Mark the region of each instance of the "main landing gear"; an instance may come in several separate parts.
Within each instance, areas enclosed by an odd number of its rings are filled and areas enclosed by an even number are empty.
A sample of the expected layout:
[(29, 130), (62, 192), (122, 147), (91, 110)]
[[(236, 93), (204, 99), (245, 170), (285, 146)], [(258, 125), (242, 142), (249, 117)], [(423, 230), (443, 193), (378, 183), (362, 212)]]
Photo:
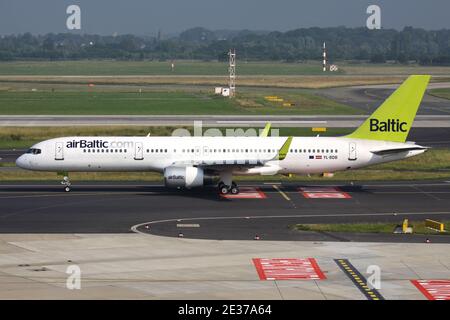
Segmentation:
[(70, 192), (71, 188), (70, 189), (71, 184), (70, 180), (68, 176), (64, 176), (62, 181), (61, 182), (61, 183), (64, 187), (64, 191), (66, 192)]
[(235, 195), (239, 194), (239, 188), (235, 182), (233, 182), (232, 181), (231, 186), (227, 185), (223, 182), (220, 182), (218, 185), (219, 189), (219, 193), (223, 195), (230, 194)]

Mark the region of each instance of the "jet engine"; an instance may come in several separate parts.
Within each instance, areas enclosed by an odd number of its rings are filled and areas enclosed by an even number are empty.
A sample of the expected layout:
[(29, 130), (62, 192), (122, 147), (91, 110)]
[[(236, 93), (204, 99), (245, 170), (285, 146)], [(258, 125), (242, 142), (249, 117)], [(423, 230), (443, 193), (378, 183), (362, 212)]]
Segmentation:
[(206, 175), (203, 169), (201, 168), (189, 166), (185, 167), (177, 167), (167, 167), (164, 171), (164, 179), (166, 187), (185, 187), (187, 188), (200, 187), (205, 185), (214, 183), (214, 176)]

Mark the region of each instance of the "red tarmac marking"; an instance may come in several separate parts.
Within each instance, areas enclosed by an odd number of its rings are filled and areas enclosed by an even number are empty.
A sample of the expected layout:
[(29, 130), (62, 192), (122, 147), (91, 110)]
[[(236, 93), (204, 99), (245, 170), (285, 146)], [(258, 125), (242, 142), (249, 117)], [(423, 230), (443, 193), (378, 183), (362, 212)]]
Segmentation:
[(340, 189), (336, 187), (300, 187), (299, 190), (303, 192), (312, 192), (310, 193), (324, 192), (328, 193), (333, 192), (340, 192)]
[(262, 192), (259, 188), (251, 187), (240, 187), (240, 191), (239, 194), (235, 195), (229, 194), (223, 195), (221, 194), (222, 197), (229, 199), (263, 199), (267, 198), (267, 197), (264, 192)]
[(255, 258), (252, 259), (260, 279), (261, 280), (321, 280), (326, 279), (326, 277), (319, 267), (314, 258), (298, 259), (275, 259)]
[(450, 280), (410, 280), (413, 284), (427, 299), (432, 300), (450, 300)]
[(351, 197), (348, 193), (344, 192), (343, 192), (337, 187), (301, 187), (300, 189), (299, 187), (299, 191), (305, 198), (312, 199), (351, 199)]
[(303, 192), (303, 196), (306, 198), (313, 199), (349, 199), (352, 197), (346, 193), (341, 192), (327, 193), (317, 193)]

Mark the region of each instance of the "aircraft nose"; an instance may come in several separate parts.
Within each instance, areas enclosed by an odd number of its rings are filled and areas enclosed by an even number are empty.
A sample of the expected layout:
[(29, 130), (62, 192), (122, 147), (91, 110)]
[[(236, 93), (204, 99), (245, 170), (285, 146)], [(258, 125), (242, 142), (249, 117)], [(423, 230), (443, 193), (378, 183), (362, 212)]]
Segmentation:
[(26, 156), (27, 155), (22, 155), (17, 158), (16, 161), (16, 166), (21, 168), (24, 169), (28, 169), (29, 167), (29, 162)]

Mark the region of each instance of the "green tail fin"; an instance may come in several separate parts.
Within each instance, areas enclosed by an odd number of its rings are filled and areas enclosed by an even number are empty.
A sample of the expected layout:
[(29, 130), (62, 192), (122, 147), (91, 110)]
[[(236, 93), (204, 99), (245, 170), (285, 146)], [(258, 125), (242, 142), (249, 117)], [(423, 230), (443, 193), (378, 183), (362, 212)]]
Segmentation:
[(355, 131), (346, 137), (350, 138), (374, 140), (380, 140), (398, 142), (405, 142), (414, 120), (416, 114), (430, 79), (429, 75), (411, 75), (404, 83)]

